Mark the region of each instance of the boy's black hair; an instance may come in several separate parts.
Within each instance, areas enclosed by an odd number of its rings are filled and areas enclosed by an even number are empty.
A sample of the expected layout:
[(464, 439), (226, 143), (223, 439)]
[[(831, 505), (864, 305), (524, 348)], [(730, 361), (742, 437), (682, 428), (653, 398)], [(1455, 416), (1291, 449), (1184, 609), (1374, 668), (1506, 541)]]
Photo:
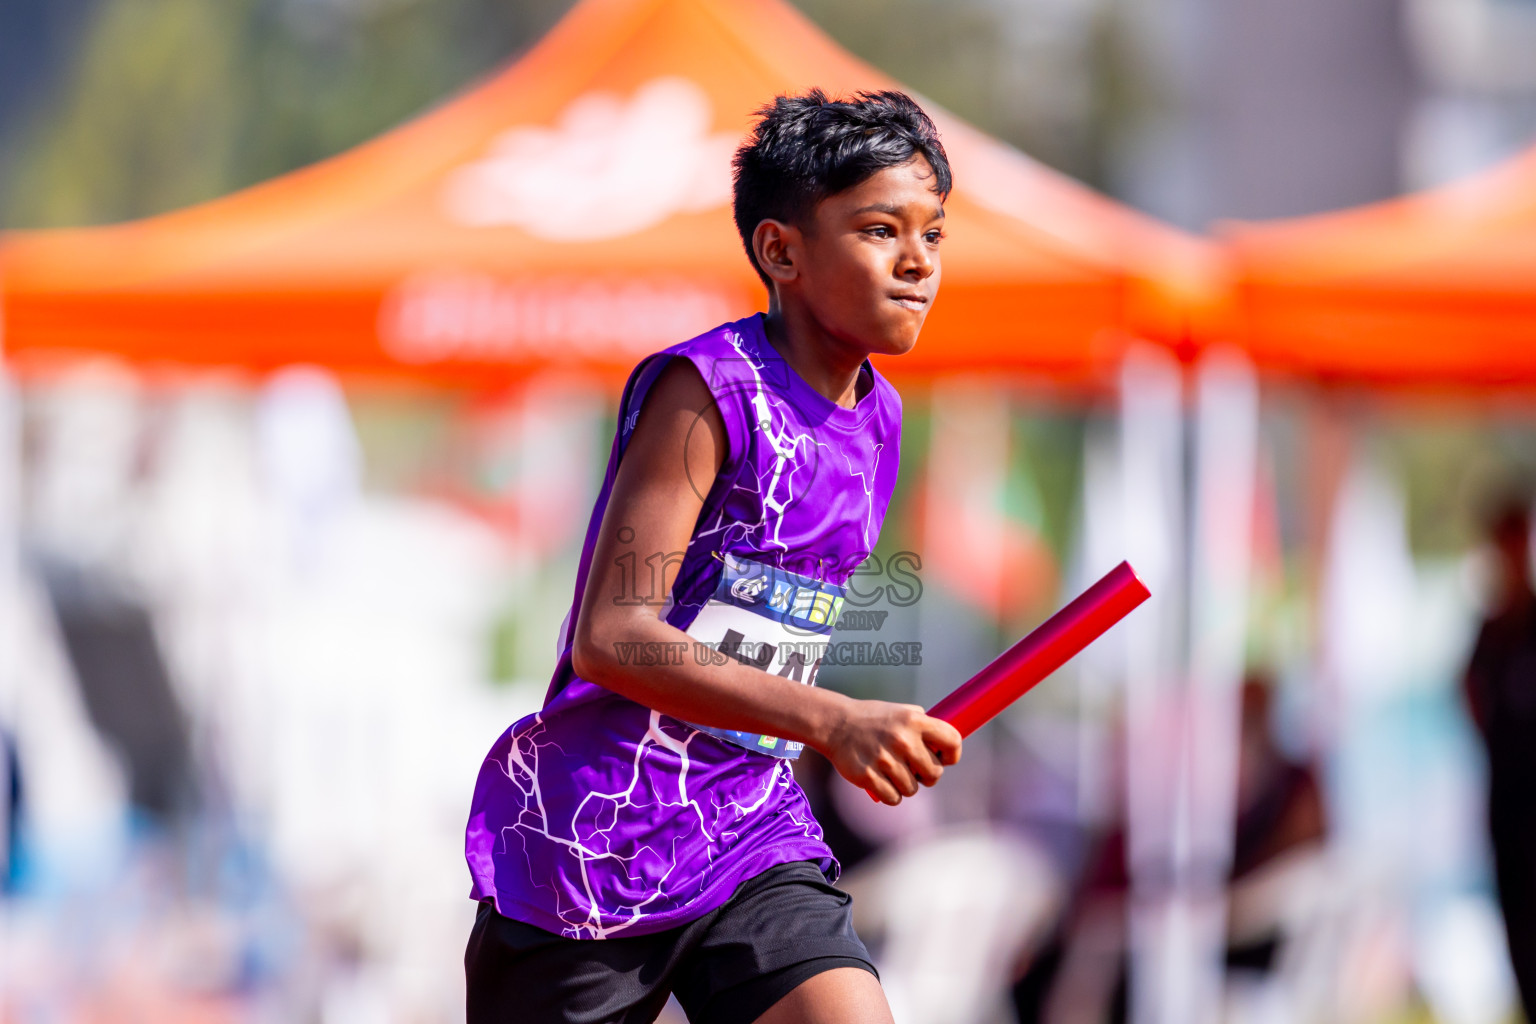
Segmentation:
[(747, 253), (765, 284), (772, 286), (753, 253), (752, 237), (759, 222), (768, 218), (801, 225), (819, 201), (853, 187), (884, 168), (905, 164), (918, 154), (926, 158), (935, 173), (933, 189), (943, 202), (951, 191), (952, 179), (947, 157), (931, 118), (907, 95), (898, 91), (857, 92), (851, 98), (834, 100), (816, 87), (799, 96), (781, 95), (758, 111), (759, 121), (734, 156), (733, 216)]

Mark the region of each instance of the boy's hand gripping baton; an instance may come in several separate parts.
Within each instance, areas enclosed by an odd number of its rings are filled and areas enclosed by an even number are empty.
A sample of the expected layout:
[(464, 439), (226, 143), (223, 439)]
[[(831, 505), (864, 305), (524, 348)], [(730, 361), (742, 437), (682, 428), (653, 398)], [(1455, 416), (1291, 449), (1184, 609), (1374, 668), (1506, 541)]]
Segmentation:
[(948, 721), (964, 736), (970, 735), (1091, 643), (1151, 595), (1127, 561), (1121, 563), (1088, 589), (933, 707), (927, 714)]

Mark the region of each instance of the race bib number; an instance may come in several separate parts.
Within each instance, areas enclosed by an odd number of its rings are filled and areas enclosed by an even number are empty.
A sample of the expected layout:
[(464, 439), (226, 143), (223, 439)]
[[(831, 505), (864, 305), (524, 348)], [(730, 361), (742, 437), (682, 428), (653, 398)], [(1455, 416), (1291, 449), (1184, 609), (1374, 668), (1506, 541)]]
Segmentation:
[[(728, 658), (813, 686), (846, 596), (844, 587), (804, 577), (775, 567), (727, 555), (719, 586), (685, 632), (710, 648), (719, 661)], [(696, 725), (692, 727), (750, 750), (788, 759), (798, 758), (804, 744), (770, 736)]]

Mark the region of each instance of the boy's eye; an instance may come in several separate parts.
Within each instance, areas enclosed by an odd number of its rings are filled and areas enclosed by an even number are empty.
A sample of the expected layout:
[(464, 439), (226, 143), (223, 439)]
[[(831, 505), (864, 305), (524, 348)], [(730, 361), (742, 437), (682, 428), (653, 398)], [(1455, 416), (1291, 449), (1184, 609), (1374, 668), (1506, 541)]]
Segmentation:
[(867, 229), (868, 233), (875, 237), (882, 238), (888, 238), (893, 237), (893, 232), (887, 225), (876, 225)]
[(935, 229), (925, 233), (925, 239), (931, 244), (937, 244), (945, 237), (943, 232), (939, 229)]

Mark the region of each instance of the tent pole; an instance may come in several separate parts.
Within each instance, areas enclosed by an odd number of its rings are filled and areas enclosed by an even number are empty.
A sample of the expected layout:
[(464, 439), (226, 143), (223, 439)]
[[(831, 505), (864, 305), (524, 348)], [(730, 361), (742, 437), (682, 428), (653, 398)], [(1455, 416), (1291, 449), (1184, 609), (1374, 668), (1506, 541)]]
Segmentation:
[(1121, 372), (1119, 425), (1120, 515), (1123, 556), (1135, 566), (1153, 595), (1143, 609), (1125, 623), (1126, 854), (1130, 880), (1126, 927), (1130, 957), (1129, 1011), (1132, 1024), (1192, 1024), (1193, 952), (1189, 940), (1188, 909), (1176, 880), (1185, 806), (1181, 799), (1184, 738), (1183, 698), (1185, 590), (1185, 435), (1182, 369), (1168, 352), (1149, 345), (1138, 345), (1128, 353)]

